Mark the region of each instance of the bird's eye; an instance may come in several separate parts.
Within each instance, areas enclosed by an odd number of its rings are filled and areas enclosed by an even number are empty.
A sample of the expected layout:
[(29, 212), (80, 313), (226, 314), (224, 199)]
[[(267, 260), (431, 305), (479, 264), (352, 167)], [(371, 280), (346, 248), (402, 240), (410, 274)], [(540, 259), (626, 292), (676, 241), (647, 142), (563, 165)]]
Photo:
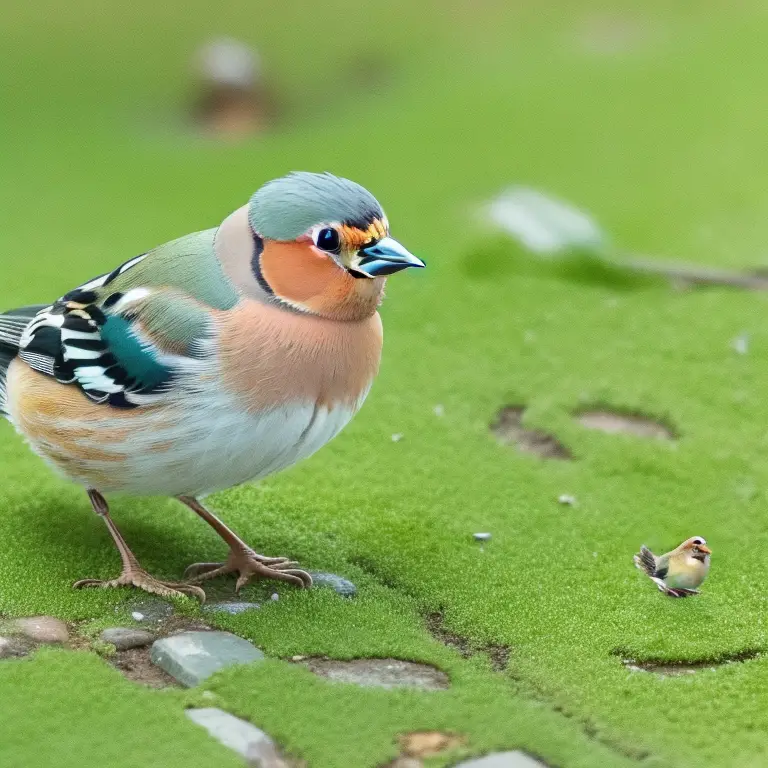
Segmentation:
[(701, 545), (703, 544), (703, 540), (699, 538), (697, 538), (692, 542), (696, 545)]
[(332, 253), (338, 253), (340, 249), (340, 240), (339, 233), (333, 228), (328, 227), (320, 230), (316, 237), (316, 246), (322, 250)]

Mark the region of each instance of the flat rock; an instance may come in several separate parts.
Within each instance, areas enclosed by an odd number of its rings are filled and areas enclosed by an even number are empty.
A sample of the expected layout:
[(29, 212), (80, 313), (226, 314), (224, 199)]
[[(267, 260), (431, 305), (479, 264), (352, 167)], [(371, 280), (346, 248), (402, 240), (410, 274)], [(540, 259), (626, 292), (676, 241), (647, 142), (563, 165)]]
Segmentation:
[(325, 659), (312, 659), (307, 662), (308, 668), (314, 673), (336, 682), (351, 683), (366, 687), (394, 688), (399, 687), (414, 687), (429, 690), (448, 689), (450, 682), (445, 673), (432, 666), (394, 659), (359, 659), (348, 661)]
[(252, 724), (217, 708), (186, 709), (186, 714), (191, 720), (205, 729), (209, 734), (223, 745), (244, 757), (250, 766), (261, 768), (287, 768), (287, 764), (279, 757), (276, 747), (268, 735)]
[(143, 630), (132, 628), (123, 628), (118, 627), (105, 629), (101, 634), (101, 640), (105, 642), (113, 644), (117, 650), (122, 651), (149, 645), (155, 640), (155, 636), (149, 632)]
[(457, 764), (455, 768), (546, 768), (546, 764), (535, 759), (520, 750), (502, 752), (490, 754), (480, 758), (474, 759)]
[(219, 603), (207, 603), (203, 605), (203, 610), (207, 612), (217, 613), (225, 613), (231, 615), (238, 615), (249, 611), (261, 609), (260, 603), (246, 602), (221, 602)]
[(152, 662), (183, 684), (190, 687), (197, 685), (214, 673), (229, 666), (260, 661), (265, 658), (263, 653), (246, 640), (228, 632), (214, 631), (189, 631), (158, 640), (152, 645), (150, 658)]
[(352, 582), (338, 575), (332, 573), (318, 572), (310, 572), (313, 582), (313, 586), (320, 587), (330, 587), (338, 594), (344, 597), (354, 597), (357, 593), (357, 588)]
[(14, 637), (6, 637), (0, 636), (0, 659), (19, 657), (27, 655), (30, 646), (21, 639)]
[(69, 639), (69, 633), (66, 624), (59, 619), (49, 616), (39, 616), (17, 619), (14, 623), (14, 628), (28, 638), (36, 642), (43, 643), (66, 643)]

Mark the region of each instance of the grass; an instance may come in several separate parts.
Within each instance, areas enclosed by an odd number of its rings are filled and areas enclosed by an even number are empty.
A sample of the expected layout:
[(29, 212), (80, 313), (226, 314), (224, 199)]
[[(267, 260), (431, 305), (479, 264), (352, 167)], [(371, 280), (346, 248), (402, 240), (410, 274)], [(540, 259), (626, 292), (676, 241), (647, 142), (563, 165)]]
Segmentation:
[[(585, 259), (581, 268), (538, 266), (510, 245), (484, 240), (468, 222), (472, 204), (512, 181), (553, 192), (592, 211), (626, 250), (737, 268), (765, 262), (768, 237), (764, 90), (766, 13), (759, 3), (646, 4), (641, 12), (617, 1), (609, 14), (587, 1), (505, 9), (501, 3), (392, 4), (370, 7), (326, 0), (309, 13), (298, 4), (255, 11), (251, 3), (107, 6), (81, 0), (66, 7), (42, 3), (7, 10), (8, 42), (0, 51), (0, 81), (6, 94), (0, 199), (3, 306), (44, 301), (158, 242), (217, 223), (265, 180), (293, 168), (330, 169), (363, 181), (383, 200), (398, 237), (430, 264), (427, 272), (394, 277), (383, 312), (386, 336), (383, 370), (364, 409), (340, 438), (304, 464), (259, 485), (219, 494), (211, 502), (246, 538), (267, 553), (289, 553), (314, 569), (339, 572), (358, 583), (360, 598), (345, 602), (323, 589), (304, 594), (286, 590), (260, 612), (219, 621), (260, 645), (272, 661), (220, 675), (208, 685), (222, 708), (250, 718), (313, 767), (378, 766), (395, 756), (398, 733), (435, 727), (467, 735), (466, 754), (520, 747), (553, 765), (763, 765), (766, 759), (768, 659), (762, 656), (670, 679), (626, 670), (621, 659), (698, 662), (768, 650), (766, 619), (768, 440), (766, 296), (721, 290), (684, 292), (603, 272)], [(183, 717), (182, 710), (197, 694), (140, 690), (85, 652), (46, 651), (26, 660), (0, 663), (2, 762), (22, 768), (55, 751), (57, 765), (234, 765), (232, 757)], [(0, 614), (50, 613), (94, 627), (125, 617), (132, 593), (69, 590), (75, 578), (113, 575), (118, 559), (81, 491), (52, 476), (5, 425), (0, 446), (4, 483), (0, 521)], [(250, 142), (225, 147), (193, 137), (172, 121), (184, 97), (186, 56), (211, 33), (231, 33), (257, 44), (286, 98), (288, 119), (282, 130)], [(174, 501), (127, 499), (115, 502), (115, 516), (146, 566), (159, 575), (177, 577), (187, 563), (221, 553), (214, 536)], [(397, 656), (437, 664), (452, 676), (452, 689), (434, 694), (361, 690), (326, 683), (278, 659), (292, 655)], [(631, 567), (631, 556), (641, 542), (661, 551), (697, 533), (714, 547), (713, 570), (700, 598), (666, 600)], [(526, 425), (555, 433), (574, 455), (573, 462), (543, 461), (497, 444), (487, 428), (502, 404), (526, 404)], [(572, 413), (596, 405), (651, 414), (670, 426), (680, 439), (665, 443), (591, 432), (578, 424)], [(503, 644), (512, 651), (507, 672), (493, 672), (483, 653), (465, 660), (429, 635), (424, 616), (441, 610), (446, 627), (476, 645)], [(392, 58), (394, 83), (386, 93), (345, 88), (346, 58), (359, 49)], [(595, 53), (590, 29), (611, 29), (612, 19), (636, 25), (638, 42), (614, 53)], [(749, 354), (736, 355), (730, 340), (747, 331)], [(478, 529), (494, 533), (482, 552), (470, 537)], [(562, 492), (577, 496), (573, 509), (556, 503)]]

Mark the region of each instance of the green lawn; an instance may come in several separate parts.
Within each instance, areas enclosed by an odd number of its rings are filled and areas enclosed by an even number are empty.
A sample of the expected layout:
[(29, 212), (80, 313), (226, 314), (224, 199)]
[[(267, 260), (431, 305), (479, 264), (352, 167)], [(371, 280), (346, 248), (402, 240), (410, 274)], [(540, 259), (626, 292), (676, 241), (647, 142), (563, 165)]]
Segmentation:
[[(768, 461), (766, 295), (720, 290), (681, 292), (662, 286), (628, 286), (534, 265), (514, 246), (491, 246), (473, 227), (470, 208), (508, 183), (523, 183), (574, 201), (597, 216), (623, 249), (734, 268), (768, 263), (768, 144), (765, 140), (768, 11), (759, 2), (650, 3), (553, 3), (449, 2), (358, 4), (324, 0), (309, 14), (302, 3), (134, 3), (117, 6), (77, 0), (5, 9), (0, 64), (2, 147), (0, 154), (0, 306), (45, 301), (159, 242), (217, 223), (265, 180), (293, 169), (332, 170), (368, 185), (385, 205), (396, 236), (428, 262), (428, 271), (393, 278), (383, 312), (387, 338), (381, 375), (361, 413), (340, 438), (304, 464), (259, 485), (219, 494), (211, 502), (255, 547), (352, 578), (361, 594), (351, 602), (327, 592), (280, 589), (280, 601), (219, 623), (254, 641), (273, 661), (217, 676), (207, 686), (222, 708), (251, 719), (312, 768), (375, 768), (396, 756), (398, 734), (428, 728), (465, 734), (465, 755), (519, 747), (555, 766), (759, 766), (768, 763), (768, 655), (675, 678), (627, 670), (620, 659), (708, 661), (768, 650)], [(239, 762), (182, 715), (199, 693), (141, 690), (86, 651), (44, 651), (27, 660), (0, 662), (0, 762), (16, 768), (39, 765), (44, 752), (55, 766), (235, 766)], [(96, 628), (123, 616), (132, 592), (71, 591), (72, 580), (115, 574), (118, 559), (82, 491), (56, 479), (4, 424), (0, 444), (4, 483), (0, 506), (0, 615), (52, 614)], [(207, 36), (226, 32), (257, 44), (286, 104), (281, 130), (245, 143), (224, 146), (196, 137), (179, 125), (189, 53)], [(187, 563), (221, 554), (220, 541), (179, 504), (161, 499), (123, 499), (114, 503), (115, 517), (147, 568), (177, 578)], [(329, 684), (280, 659), (293, 655), (390, 656), (434, 663), (452, 676), (447, 692), (374, 691)], [(661, 551), (697, 533), (714, 549), (712, 574), (697, 599), (667, 600), (632, 567), (631, 555), (642, 542)], [(526, 424), (554, 433), (573, 452), (573, 461), (545, 461), (497, 444), (488, 427), (503, 404), (526, 405)], [(677, 441), (650, 441), (589, 431), (573, 420), (574, 411), (595, 404), (651, 414), (673, 427)], [(424, 617), (441, 610), (446, 628), (475, 644), (509, 646), (509, 668), (496, 673), (482, 652), (467, 660), (429, 635)], [(345, 70), (359, 51), (392, 60), (391, 86), (377, 93), (350, 85)], [(748, 332), (749, 354), (737, 355), (730, 341)], [(494, 534), (482, 553), (470, 535), (481, 529)], [(562, 492), (578, 497), (575, 508), (556, 503)]]

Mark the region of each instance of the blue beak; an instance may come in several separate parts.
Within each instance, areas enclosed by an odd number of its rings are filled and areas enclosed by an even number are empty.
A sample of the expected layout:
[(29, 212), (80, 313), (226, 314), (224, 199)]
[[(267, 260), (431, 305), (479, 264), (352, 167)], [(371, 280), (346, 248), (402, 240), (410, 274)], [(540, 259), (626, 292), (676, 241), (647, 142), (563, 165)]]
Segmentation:
[(424, 262), (412, 254), (392, 237), (384, 237), (375, 243), (359, 251), (361, 258), (355, 269), (370, 277), (378, 277), (387, 276), (409, 267), (425, 268)]

